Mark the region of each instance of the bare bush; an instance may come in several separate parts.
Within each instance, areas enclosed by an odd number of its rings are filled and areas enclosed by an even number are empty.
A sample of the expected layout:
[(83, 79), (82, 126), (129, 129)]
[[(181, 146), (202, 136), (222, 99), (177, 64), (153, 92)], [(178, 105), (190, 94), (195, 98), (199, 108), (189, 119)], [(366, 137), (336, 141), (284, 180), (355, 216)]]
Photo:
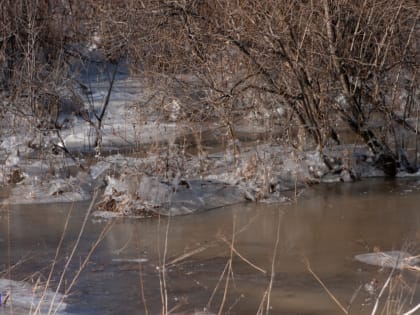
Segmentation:
[(6, 1), (1, 13), (3, 17), (0, 56), (3, 86), (14, 94), (26, 95), (33, 111), (37, 87), (36, 83), (61, 85), (66, 78), (65, 63), (75, 51), (68, 48), (73, 44), (85, 44), (89, 42), (111, 62), (117, 64), (123, 59), (127, 60), (132, 70), (140, 72), (167, 93), (168, 98), (175, 96), (180, 100), (181, 117), (190, 121), (219, 121), (234, 142), (236, 122), (253, 115), (264, 115), (282, 126), (288, 135), (298, 134), (303, 144), (298, 147), (316, 147), (321, 151), (331, 143), (341, 144), (340, 131), (343, 122), (369, 147), (375, 156), (377, 164), (387, 175), (394, 176), (398, 168), (410, 171), (417, 170), (417, 149), (412, 155), (407, 147), (418, 147), (418, 95), (419, 41), (419, 1), (382, 1), (378, 0), (316, 1), (269, 0), (251, 1), (143, 0), (88, 1), (82, 4), (68, 0), (59, 4), (45, 0), (37, 3)]
[[(417, 131), (408, 122), (416, 110), (414, 99), (418, 92), (419, 28), (419, 4), (415, 1), (307, 1), (299, 2), (286, 0), (279, 2), (270, 0), (233, 2), (225, 0), (216, 2), (200, 1), (162, 1), (120, 2), (109, 11), (102, 7), (107, 24), (100, 24), (111, 56), (115, 50), (123, 49), (135, 64), (141, 64), (144, 69), (167, 74), (180, 81), (187, 76), (203, 94), (190, 112), (212, 113), (231, 130), (234, 122), (256, 108), (265, 106), (266, 99), (271, 99), (275, 105), (269, 108), (271, 116), (282, 106), (288, 110), (287, 123), (300, 126), (306, 130), (306, 142), (311, 140), (322, 150), (331, 140), (340, 143), (336, 122), (339, 116), (368, 145), (375, 155), (379, 166), (386, 174), (394, 176), (399, 165), (408, 170), (413, 170), (417, 167), (404, 158), (406, 146), (397, 136), (398, 129), (411, 130), (417, 139)], [(406, 93), (405, 102), (398, 98), (399, 93)]]

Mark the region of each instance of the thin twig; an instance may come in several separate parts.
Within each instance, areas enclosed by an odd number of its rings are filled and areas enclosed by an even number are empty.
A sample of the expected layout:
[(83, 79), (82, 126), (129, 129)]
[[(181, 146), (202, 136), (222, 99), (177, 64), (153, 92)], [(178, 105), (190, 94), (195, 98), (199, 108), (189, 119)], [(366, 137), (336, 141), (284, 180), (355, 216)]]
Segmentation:
[[(144, 290), (144, 284), (143, 271), (141, 259), (140, 247), (139, 245), (139, 254), (138, 267), (139, 271), (140, 291), (141, 297), (144, 307), (145, 315), (148, 315), (149, 313), (148, 311), (146, 298)], [(140, 246), (140, 239), (137, 230), (136, 230), (135, 234), (137, 242)]]
[(207, 309), (210, 309), (213, 299), (222, 281), (227, 270), (229, 265), (229, 260), (225, 265), (225, 266), (222, 272), (214, 289), (213, 290), (208, 302), (206, 306)]
[(62, 246), (68, 227), (73, 208), (74, 208), (74, 203), (72, 203), (67, 215), (62, 234), (59, 242), (56, 248), (56, 250), (54, 258), (47, 278), (42, 295), (41, 296), (35, 309), (34, 314), (37, 314), (39, 311), (44, 298), (46, 295), (55, 267), (58, 260), (59, 254), (61, 250)]
[(212, 242), (212, 243), (196, 248), (184, 254), (177, 257), (166, 263), (166, 267), (169, 267), (186, 259), (192, 256), (200, 253), (208, 249), (217, 245), (217, 242)]
[[(73, 287), (80, 276), (81, 273), (85, 268), (90, 260), (90, 258), (96, 249), (98, 245), (102, 242), (105, 237), (110, 230), (113, 225), (113, 221), (108, 221), (108, 222), (102, 230), (100, 234), (90, 249), (88, 253), (75, 274), (70, 283), (67, 287), (64, 295), (67, 296), (71, 292), (72, 288)], [(59, 310), (60, 307), (63, 302), (63, 300), (61, 300), (57, 306), (53, 314), (56, 315)]]
[(233, 246), (232, 248), (232, 244), (228, 242), (228, 240), (224, 238), (221, 239), (230, 247), (230, 248), (235, 254), (245, 262), (251, 266), (253, 268), (265, 274), (267, 273), (267, 271), (257, 266), (251, 262), (237, 251)]
[(226, 301), (229, 284), (230, 277), (232, 273), (233, 250), (235, 240), (236, 220), (236, 214), (233, 219), (232, 228), (232, 236), (231, 245), (230, 256), (227, 264), (228, 266), (225, 283), (225, 287), (224, 289), (222, 301), (219, 307), (218, 314), (219, 315), (221, 315)]
[(385, 290), (388, 286), (392, 278), (393, 274), (395, 270), (395, 266), (390, 273), (384, 285), (383, 285), (381, 290), (376, 299), (375, 304), (372, 310), (371, 315), (374, 315), (376, 312), (379, 305), (379, 301), (381, 297), (385, 291)]
[[(11, 230), (10, 225), (11, 227), (10, 207), (7, 207), (7, 223), (8, 243), (8, 275), (9, 279), (12, 279), (12, 277), (11, 270), (12, 272), (11, 263), (11, 242), (12, 244), (11, 235)], [(4, 305), (5, 305), (11, 294), (11, 284), (10, 282), (9, 292), (4, 301)], [(13, 314), (13, 298), (11, 298), (10, 307), (11, 314)]]
[(311, 268), (310, 265), (309, 260), (304, 256), (303, 255), (304, 262), (306, 266), (307, 269), (310, 273), (317, 281), (327, 293), (333, 301), (334, 301), (344, 314), (348, 314), (348, 312), (344, 306), (341, 303), (334, 295), (326, 286), (323, 282), (315, 273)]
[(412, 309), (402, 315), (409, 315), (414, 314), (414, 312), (420, 309), (420, 303)]
[(164, 253), (163, 257), (162, 266), (161, 272), (162, 272), (164, 295), (165, 299), (165, 309), (168, 314), (168, 296), (167, 292), (166, 273), (166, 267), (165, 265), (168, 247), (168, 240), (170, 221), (170, 216), (167, 221), (167, 223), (165, 233)]
[(278, 218), (276, 236), (275, 246), (274, 246), (272, 259), (271, 270), (269, 285), (267, 292), (266, 314), (267, 315), (268, 315), (270, 308), (271, 298), (271, 294), (274, 281), (275, 273), (276, 260), (278, 248), (280, 240), (280, 233), (281, 219), (284, 213), (279, 211), (278, 214)]
[(55, 301), (55, 299), (63, 283), (65, 275), (67, 271), (78, 246), (80, 242), (82, 235), (83, 234), (89, 217), (92, 209), (95, 203), (97, 195), (98, 195), (98, 191), (95, 191), (94, 193), (90, 204), (85, 215), (84, 220), (80, 229), (79, 234), (74, 245), (70, 255), (69, 256), (61, 274), (54, 296), (51, 302), (48, 314), (51, 314), (52, 309)]

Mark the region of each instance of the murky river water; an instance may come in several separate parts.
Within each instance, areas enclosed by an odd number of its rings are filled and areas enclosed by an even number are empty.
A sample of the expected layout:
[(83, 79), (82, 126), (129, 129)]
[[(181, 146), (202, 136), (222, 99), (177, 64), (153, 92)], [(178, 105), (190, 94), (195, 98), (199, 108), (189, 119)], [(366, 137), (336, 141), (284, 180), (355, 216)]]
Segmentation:
[[(406, 249), (414, 254), (420, 254), (420, 182), (415, 180), (386, 181), (382, 180), (368, 180), (353, 184), (320, 185), (307, 190), (297, 203), (286, 205), (249, 203), (184, 217), (141, 220), (135, 219), (116, 219), (107, 235), (94, 252), (67, 298), (69, 314), (160, 314), (164, 304), (175, 314), (189, 314), (205, 310), (227, 314), (255, 314), (267, 305), (267, 292), (270, 292), (270, 314), (340, 314), (340, 310), (306, 267), (304, 257), (309, 261), (312, 270), (346, 308), (352, 299), (350, 314), (371, 314), (372, 298), (362, 286), (375, 278), (381, 287), (389, 272), (378, 267), (365, 265), (354, 260), (355, 255), (372, 251), (375, 246), (383, 250)], [(23, 280), (46, 279), (64, 228), (67, 215), (71, 212), (52, 285), (57, 285), (62, 270), (77, 238), (88, 204), (72, 205), (56, 205), (24, 206), (5, 208), (0, 213), (0, 271), (4, 271), (0, 276)], [(65, 278), (67, 287), (92, 245), (106, 225), (106, 221), (90, 218)], [(403, 279), (410, 287), (415, 281), (416, 273), (406, 272)], [(159, 269), (165, 259), (167, 266), (164, 279)], [(0, 314), (11, 314), (10, 308), (2, 307)], [(412, 304), (420, 301), (419, 293), (414, 293)], [(13, 269), (7, 267), (19, 263)]]

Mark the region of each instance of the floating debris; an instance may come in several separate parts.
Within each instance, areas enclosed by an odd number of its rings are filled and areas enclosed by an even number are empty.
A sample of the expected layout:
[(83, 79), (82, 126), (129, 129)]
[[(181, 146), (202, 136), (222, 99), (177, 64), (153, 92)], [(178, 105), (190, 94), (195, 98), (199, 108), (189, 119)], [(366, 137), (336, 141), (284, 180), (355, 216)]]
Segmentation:
[(137, 263), (143, 263), (148, 262), (148, 259), (146, 258), (115, 258), (117, 259), (112, 259), (113, 262), (120, 262)]
[(0, 295), (4, 298), (0, 302), (1, 307), (10, 307), (12, 304), (14, 311), (18, 310), (23, 313), (33, 314), (38, 307), (37, 314), (49, 314), (50, 308), (54, 314), (64, 314), (67, 304), (63, 301), (65, 296), (62, 294), (54, 292), (48, 289), (46, 291), (42, 285), (34, 285), (21, 281), (16, 281), (4, 278), (0, 278)]
[(363, 263), (371, 265), (379, 266), (383, 268), (395, 268), (400, 270), (405, 269), (420, 271), (420, 266), (416, 266), (420, 263), (420, 255), (414, 256), (406, 252), (400, 251), (388, 251), (384, 252), (376, 252), (357, 255), (355, 257), (356, 260)]
[(376, 294), (378, 287), (378, 280), (376, 278), (372, 278), (368, 283), (365, 283), (363, 287), (366, 292), (370, 294), (368, 295), (374, 296)]
[(136, 175), (132, 174), (119, 179), (107, 176), (107, 185), (103, 198), (96, 205), (96, 209), (102, 211), (147, 217), (159, 215), (170, 216), (182, 215), (205, 211), (229, 205), (245, 202), (246, 193), (246, 189), (241, 186), (215, 180), (181, 180), (173, 182), (169, 182), (157, 177), (149, 176), (145, 174)]

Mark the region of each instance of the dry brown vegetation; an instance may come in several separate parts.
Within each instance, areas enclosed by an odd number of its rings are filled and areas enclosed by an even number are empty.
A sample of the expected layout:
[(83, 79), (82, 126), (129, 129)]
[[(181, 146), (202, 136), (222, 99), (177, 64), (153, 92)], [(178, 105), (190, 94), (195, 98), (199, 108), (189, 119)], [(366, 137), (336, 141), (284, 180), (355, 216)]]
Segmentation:
[[(375, 155), (377, 166), (390, 176), (395, 176), (398, 167), (410, 172), (417, 171), (419, 72), (420, 4), (416, 1), (347, 0), (335, 1), (294, 1), (290, 0), (234, 1), (227, 0), (211, 1), (190, 0), (94, 1), (78, 2), (69, 0), (58, 3), (46, 0), (35, 2), (9, 0), (2, 3), (1, 10), (0, 66), (3, 89), (8, 92), (8, 104), (14, 109), (41, 119), (46, 117), (36, 113), (51, 112), (49, 105), (37, 105), (40, 98), (56, 93), (58, 87), (69, 83), (68, 64), (76, 58), (82, 58), (75, 46), (89, 42), (96, 33), (99, 39), (97, 44), (104, 57), (113, 63), (125, 58), (133, 71), (140, 72), (153, 83), (166, 86), (169, 96), (176, 96), (181, 99), (182, 118), (195, 121), (217, 120), (224, 126), (231, 137), (235, 139), (234, 124), (248, 115), (267, 115), (272, 125), (280, 125), (285, 135), (282, 140), (291, 142), (297, 128), (304, 132), (298, 133), (310, 147), (318, 147), (321, 151), (330, 144), (341, 144), (340, 131), (344, 125), (358, 135)], [(407, 150), (415, 147), (414, 153)]]

